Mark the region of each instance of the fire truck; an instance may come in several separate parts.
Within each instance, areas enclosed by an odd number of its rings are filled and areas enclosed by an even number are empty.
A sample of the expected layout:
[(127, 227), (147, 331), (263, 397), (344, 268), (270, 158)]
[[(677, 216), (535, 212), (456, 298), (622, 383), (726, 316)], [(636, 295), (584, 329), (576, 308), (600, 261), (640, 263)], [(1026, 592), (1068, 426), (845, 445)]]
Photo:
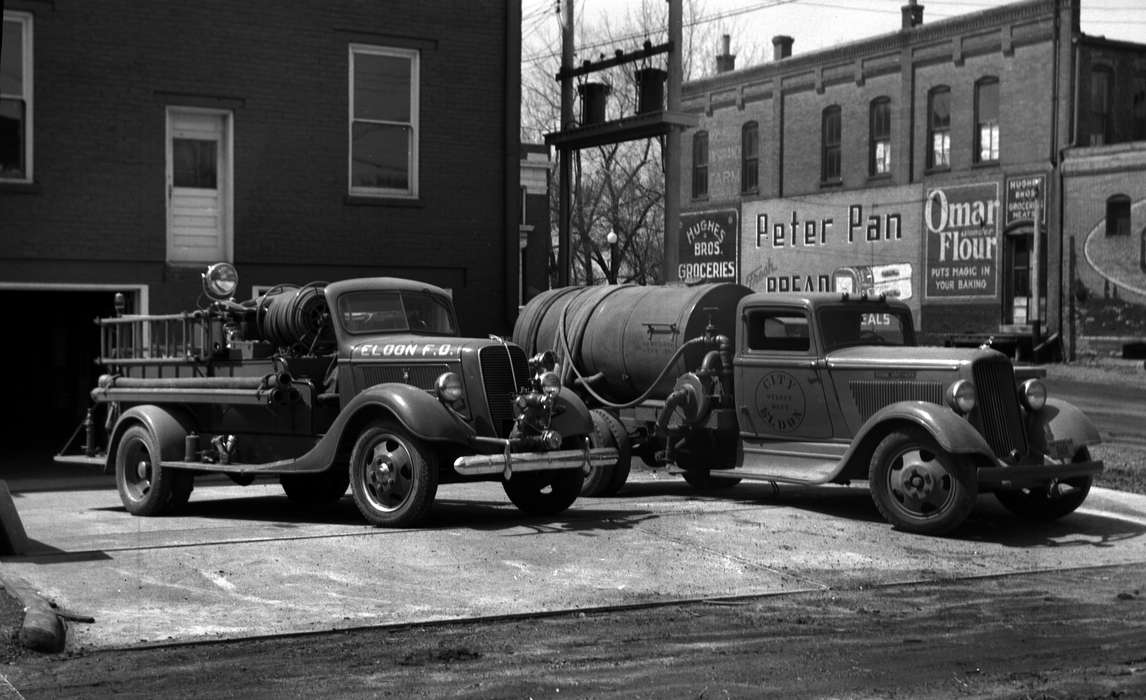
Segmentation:
[(1097, 429), (1078, 408), (1048, 395), (1040, 369), (1014, 366), (1007, 356), (990, 348), (945, 348), (918, 346), (909, 307), (880, 293), (763, 294), (734, 283), (690, 285), (568, 287), (547, 291), (531, 300), (518, 316), (512, 338), (528, 350), (555, 348), (562, 384), (582, 396), (592, 411), (594, 445), (616, 447), (620, 458), (610, 466), (594, 467), (584, 484), (583, 494), (614, 494), (626, 483), (632, 454), (653, 468), (667, 468), (701, 490), (751, 479), (776, 484), (821, 485), (866, 481), (877, 510), (895, 527), (910, 532), (941, 535), (958, 527), (970, 513), (980, 493), (992, 493), (1007, 509), (1024, 518), (1046, 520), (1063, 517), (1082, 505), (1103, 463), (1092, 459), (1088, 448), (1100, 441)]
[(421, 522), (428, 514), (440, 483), (500, 481), (510, 501), (526, 513), (551, 517), (575, 502), (588, 469), (617, 461), (616, 447), (591, 447), (592, 422), (586, 404), (555, 375), (552, 352), (528, 358), (521, 347), (500, 338), (461, 338), (450, 292), (430, 284), (388, 277), (277, 285), (252, 300), (235, 301), (238, 277), (235, 267), (220, 262), (205, 271), (200, 309), (171, 315), (124, 315), (120, 296), (115, 317), (97, 319), (101, 342), (98, 363), (104, 368), (85, 418), (55, 461), (97, 465), (113, 473), (123, 505), (131, 514), (154, 517), (186, 505), (198, 475), (221, 473), (243, 486), (261, 477), (277, 478), (289, 500), (311, 507), (338, 502), (349, 488), (364, 519), (374, 526), (407, 527)]

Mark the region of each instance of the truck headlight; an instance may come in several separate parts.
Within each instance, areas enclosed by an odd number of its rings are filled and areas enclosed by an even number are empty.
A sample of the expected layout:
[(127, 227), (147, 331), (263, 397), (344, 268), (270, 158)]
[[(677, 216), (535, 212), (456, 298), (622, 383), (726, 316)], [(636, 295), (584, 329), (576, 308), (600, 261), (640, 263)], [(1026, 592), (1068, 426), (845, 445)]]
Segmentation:
[(445, 372), (438, 377), (435, 383), (435, 390), (440, 399), (449, 404), (453, 404), (461, 400), (463, 393), (463, 387), (459, 375), (453, 372)]
[(560, 391), (561, 383), (559, 376), (554, 372), (543, 372), (538, 379), (541, 391), (546, 395), (551, 396), (555, 395)]
[(975, 408), (976, 402), (976, 391), (972, 382), (960, 379), (949, 386), (946, 393), (946, 400), (949, 406), (957, 412), (964, 415), (969, 413)]
[(238, 286), (238, 278), (237, 271), (233, 265), (221, 261), (210, 266), (202, 276), (204, 292), (213, 300), (221, 301), (233, 298)]
[(1039, 379), (1034, 378), (1024, 381), (1020, 386), (1020, 399), (1025, 408), (1031, 411), (1038, 411), (1045, 407), (1048, 393), (1045, 384)]

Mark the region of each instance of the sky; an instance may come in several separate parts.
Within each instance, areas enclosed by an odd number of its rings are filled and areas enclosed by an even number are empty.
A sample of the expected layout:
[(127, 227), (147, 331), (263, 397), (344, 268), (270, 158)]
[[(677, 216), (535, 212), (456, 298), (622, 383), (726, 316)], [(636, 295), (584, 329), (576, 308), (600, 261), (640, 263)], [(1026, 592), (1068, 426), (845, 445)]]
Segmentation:
[[(782, 34), (794, 37), (793, 55), (899, 30), (901, 23), (901, 7), (907, 0), (684, 0), (686, 7), (692, 2), (698, 9), (697, 16), (704, 25), (713, 27), (712, 36), (731, 35), (731, 53), (749, 58), (754, 55), (760, 58), (753, 63), (771, 59), (771, 37)], [(1082, 0), (1081, 21), (1083, 33), (1146, 44), (1146, 0)], [(523, 0), (523, 59), (527, 61), (545, 55), (556, 56), (559, 50), (558, 0)], [(591, 23), (619, 23), (625, 15), (649, 0), (573, 0), (576, 15)], [(924, 8), (924, 23), (984, 10), (1007, 3), (985, 0), (917, 0)], [(641, 38), (628, 47), (618, 46), (627, 50), (638, 48)], [(720, 52), (715, 45), (710, 55)], [(610, 54), (613, 46), (602, 50)], [(691, 19), (686, 9), (685, 22)], [(737, 68), (746, 64), (739, 60)]]

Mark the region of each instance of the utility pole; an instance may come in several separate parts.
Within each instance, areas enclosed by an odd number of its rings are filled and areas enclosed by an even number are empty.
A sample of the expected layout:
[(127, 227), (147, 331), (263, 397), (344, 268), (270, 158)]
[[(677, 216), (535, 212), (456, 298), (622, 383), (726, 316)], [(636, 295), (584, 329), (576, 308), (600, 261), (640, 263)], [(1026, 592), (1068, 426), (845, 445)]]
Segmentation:
[[(558, 145), (559, 167), (559, 209), (557, 271), (557, 287), (569, 286), (570, 278), (571, 220), (571, 193), (573, 169), (572, 165), (573, 149), (568, 145)], [(562, 22), (561, 74), (569, 74), (573, 69), (574, 45), (574, 15), (573, 0), (561, 0)], [(568, 131), (573, 125), (573, 80), (560, 80), (560, 128), (562, 132)]]
[[(666, 282), (679, 280), (678, 270), (679, 260), (679, 216), (681, 180), (681, 130), (673, 128), (668, 130), (666, 137), (665, 170), (664, 178), (665, 186), (664, 213), (664, 278)], [(682, 53), (683, 19), (682, 0), (669, 0), (669, 44), (667, 72), (667, 109), (669, 113), (679, 113), (681, 104), (681, 89), (683, 77)]]

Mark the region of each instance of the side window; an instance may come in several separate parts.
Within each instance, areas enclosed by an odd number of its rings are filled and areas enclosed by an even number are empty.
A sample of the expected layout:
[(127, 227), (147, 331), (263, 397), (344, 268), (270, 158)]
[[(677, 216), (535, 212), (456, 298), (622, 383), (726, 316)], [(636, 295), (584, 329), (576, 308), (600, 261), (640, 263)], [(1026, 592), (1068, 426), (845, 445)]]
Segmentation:
[(841, 145), (842, 135), (841, 110), (839, 106), (832, 106), (825, 109), (822, 114), (822, 166), (821, 181), (826, 182), (838, 182), (841, 178)]
[(871, 101), (869, 116), (869, 175), (888, 175), (891, 171), (891, 141), (890, 98), (882, 97)]
[(707, 131), (701, 131), (694, 134), (692, 144), (692, 199), (708, 197), (708, 155), (709, 147)]
[(1107, 66), (1097, 66), (1091, 71), (1090, 108), (1091, 116), (1089, 145), (1102, 145), (1111, 142), (1111, 110), (1113, 78), (1113, 71)]
[(927, 167), (931, 169), (949, 168), (951, 143), (950, 134), (950, 89), (944, 85), (932, 89), (928, 96), (928, 146)]
[(989, 77), (976, 82), (975, 97), (975, 112), (976, 132), (975, 136), (976, 150), (974, 156), (977, 163), (998, 161), (1000, 156), (999, 141), (999, 82), (997, 78)]
[(419, 53), (413, 50), (361, 45), (350, 45), (349, 165), (349, 191), (350, 195), (393, 197), (416, 197), (418, 193), (419, 113)]
[(752, 121), (745, 124), (742, 128), (741, 169), (741, 192), (750, 193), (758, 191), (759, 184), (758, 173), (759, 151), (759, 131), (757, 122)]
[(33, 178), (32, 159), (33, 132), (32, 127), (33, 110), (32, 29), (32, 16), (24, 13), (4, 12), (0, 42), (0, 156), (0, 181), (31, 182)]
[(748, 350), (796, 352), (805, 353), (810, 349), (809, 329), (807, 317), (802, 311), (776, 311), (754, 310), (748, 312), (747, 326), (748, 330), (747, 343)]

